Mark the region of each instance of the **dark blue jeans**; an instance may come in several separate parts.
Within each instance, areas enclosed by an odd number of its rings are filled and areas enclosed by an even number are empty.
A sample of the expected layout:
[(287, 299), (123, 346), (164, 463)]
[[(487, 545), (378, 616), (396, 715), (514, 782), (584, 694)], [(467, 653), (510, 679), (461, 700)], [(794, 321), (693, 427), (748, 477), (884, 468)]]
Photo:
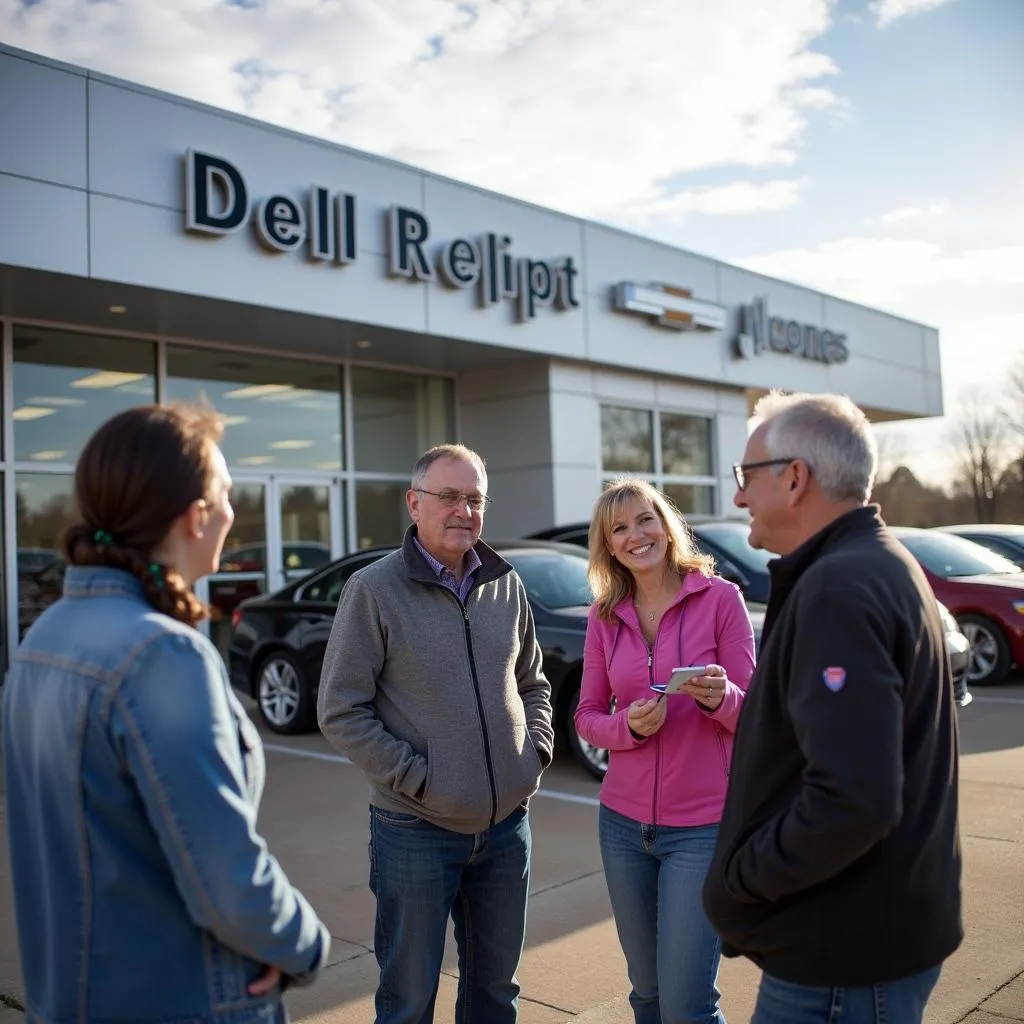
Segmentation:
[(809, 987), (786, 982), (767, 974), (763, 974), (754, 1016), (750, 1024), (921, 1024), (926, 1003), (940, 975), (941, 965), (910, 977), (863, 987)]
[(632, 986), (630, 1000), (636, 1024), (726, 1024), (719, 1006), (720, 993), (716, 984), (722, 943), (706, 918), (702, 903), (702, 887), (715, 848), (718, 826), (685, 828), (646, 825), (601, 806), (599, 812), (599, 835), (603, 863), (616, 926)]
[(516, 975), (524, 943), (532, 835), (526, 810), (519, 809), (490, 830), (470, 836), (447, 831), (414, 816), (370, 807), (370, 887), (376, 898), (375, 953), (381, 972), (376, 997), (376, 1024), (430, 1024), (433, 1018), (449, 914), (453, 919), (459, 966), (455, 1024), (514, 1024), (517, 1018), (520, 987)]

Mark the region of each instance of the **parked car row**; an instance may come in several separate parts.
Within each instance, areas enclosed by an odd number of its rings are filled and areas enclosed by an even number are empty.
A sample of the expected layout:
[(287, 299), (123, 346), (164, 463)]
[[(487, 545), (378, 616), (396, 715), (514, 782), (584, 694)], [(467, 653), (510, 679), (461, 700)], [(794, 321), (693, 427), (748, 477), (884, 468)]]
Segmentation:
[[(232, 684), (255, 699), (259, 714), (270, 730), (287, 735), (314, 729), (317, 693), (326, 645), (342, 588), (354, 573), (396, 549), (393, 545), (358, 551), (315, 569), (312, 573), (273, 592), (245, 600), (233, 611), (228, 660)], [(572, 723), (580, 692), (587, 611), (592, 599), (586, 572), (587, 523), (549, 529), (524, 540), (491, 543), (513, 565), (522, 578), (534, 615), (546, 673), (552, 685), (556, 727), (570, 750), (587, 771), (600, 780), (607, 767), (607, 751), (590, 746), (576, 732)], [(971, 702), (968, 684), (974, 675), (986, 680), (985, 669), (1001, 670), (1005, 653), (986, 617), (957, 604), (959, 622), (941, 601), (948, 599), (942, 582), (960, 573), (1013, 575), (1021, 572), (982, 548), (980, 557), (969, 542), (930, 531), (898, 531), (901, 539), (921, 561), (938, 597), (959, 705)], [(742, 588), (759, 642), (770, 581), (768, 565), (773, 556), (749, 546), (747, 524), (737, 521), (712, 521), (692, 525), (697, 544), (715, 558), (719, 573)], [(981, 563), (944, 560), (936, 553), (952, 544), (961, 559), (972, 553)], [(1002, 585), (988, 580), (979, 584), (992, 599)], [(1015, 647), (1008, 656), (1016, 660)]]

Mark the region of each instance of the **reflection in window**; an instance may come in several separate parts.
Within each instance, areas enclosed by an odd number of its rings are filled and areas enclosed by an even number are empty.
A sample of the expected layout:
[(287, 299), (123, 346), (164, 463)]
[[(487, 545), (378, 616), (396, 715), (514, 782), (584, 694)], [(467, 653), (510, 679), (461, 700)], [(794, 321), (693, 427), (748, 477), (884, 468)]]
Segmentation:
[(452, 383), (449, 379), (357, 367), (352, 369), (353, 421), (355, 457), (355, 468), (363, 471), (408, 473), (419, 456), (430, 447), (450, 441), (454, 433)]
[(84, 443), (101, 424), (115, 414), (130, 407), (155, 402), (155, 348), (151, 343), (19, 326), (14, 331), (13, 407), (15, 459), (23, 462), (75, 462)]
[(601, 405), (601, 433), (603, 469), (607, 472), (645, 473), (654, 471), (653, 450), (652, 417), (649, 411), (621, 407)]
[(661, 413), (661, 441), (663, 460), (662, 473), (685, 476), (712, 476), (712, 439), (711, 422), (709, 418), (677, 414)]
[(710, 516), (714, 514), (715, 487), (707, 485), (697, 485), (674, 483), (666, 483), (660, 489), (672, 500), (683, 515), (693, 515)]
[(338, 366), (296, 361), (236, 352), (205, 350), (173, 345), (167, 347), (167, 401), (205, 399), (227, 418), (222, 447), (229, 465), (240, 468), (336, 471), (342, 467), (342, 414), (340, 370)]
[(362, 549), (377, 545), (401, 543), (406, 529), (409, 523), (405, 496), (408, 489), (408, 482), (358, 481), (356, 485), (356, 514), (357, 548)]
[(60, 551), (60, 538), (63, 530), (78, 518), (73, 490), (73, 477), (69, 474), (18, 473), (15, 478), (18, 596), (19, 640), (40, 614), (62, 595), (64, 567)]

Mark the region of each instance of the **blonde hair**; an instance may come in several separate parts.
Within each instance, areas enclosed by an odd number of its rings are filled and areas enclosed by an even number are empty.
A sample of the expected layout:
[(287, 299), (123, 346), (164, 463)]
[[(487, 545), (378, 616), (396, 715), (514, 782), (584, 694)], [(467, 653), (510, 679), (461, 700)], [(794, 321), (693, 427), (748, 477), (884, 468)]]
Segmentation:
[(716, 572), (713, 556), (700, 553), (696, 548), (690, 530), (673, 502), (644, 479), (624, 478), (612, 482), (597, 499), (593, 510), (589, 533), (589, 556), (588, 575), (599, 617), (610, 620), (618, 603), (635, 593), (635, 581), (632, 573), (614, 558), (610, 551), (610, 529), (629, 501), (635, 498), (650, 506), (660, 519), (667, 534), (669, 543), (667, 558), (669, 565), (681, 579), (691, 570), (710, 577)]

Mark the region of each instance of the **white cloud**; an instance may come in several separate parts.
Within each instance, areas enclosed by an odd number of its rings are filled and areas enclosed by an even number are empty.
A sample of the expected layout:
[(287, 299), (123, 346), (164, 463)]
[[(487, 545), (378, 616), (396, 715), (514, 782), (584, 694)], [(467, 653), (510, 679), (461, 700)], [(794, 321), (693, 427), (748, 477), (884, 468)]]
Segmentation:
[(937, 243), (925, 240), (861, 237), (824, 243), (813, 248), (797, 248), (737, 259), (733, 261), (752, 270), (789, 280), (868, 304), (896, 306), (907, 316), (918, 316), (926, 322), (935, 322), (927, 314), (928, 296), (921, 293), (923, 289), (951, 286), (959, 293), (970, 287), (1024, 285), (1024, 245), (1011, 245), (947, 252)]
[[(27, 7), (19, 0), (0, 0), (0, 37), (14, 45), (398, 159), (496, 190), (583, 215), (638, 209), (672, 199), (664, 184), (688, 173), (718, 167), (788, 167), (796, 163), (809, 117), (842, 104), (825, 83), (837, 68), (811, 46), (829, 27), (831, 0), (777, 0), (769, 6), (742, 0), (576, 0), (457, 2), (453, 0), (276, 0), (251, 9), (212, 0), (155, 4), (150, 0), (50, 0)], [(762, 200), (778, 203), (788, 188), (771, 183), (723, 198), (724, 205)], [(709, 192), (679, 197), (680, 207), (720, 202)]]
[(889, 225), (897, 223), (918, 221), (937, 218), (948, 214), (951, 209), (951, 204), (945, 200), (928, 202), (921, 205), (911, 205), (895, 208), (880, 215), (877, 220), (883, 224)]
[(870, 6), (872, 12), (875, 16), (877, 26), (881, 28), (902, 17), (920, 13), (937, 8), (950, 0), (873, 0)]
[(795, 206), (799, 201), (801, 192), (808, 182), (807, 178), (779, 179), (761, 183), (746, 181), (731, 182), (726, 185), (684, 189), (646, 203), (636, 203), (624, 214), (618, 213), (615, 219), (636, 226), (642, 226), (654, 221), (677, 220), (689, 214), (722, 215), (737, 215), (766, 210), (779, 210)]

